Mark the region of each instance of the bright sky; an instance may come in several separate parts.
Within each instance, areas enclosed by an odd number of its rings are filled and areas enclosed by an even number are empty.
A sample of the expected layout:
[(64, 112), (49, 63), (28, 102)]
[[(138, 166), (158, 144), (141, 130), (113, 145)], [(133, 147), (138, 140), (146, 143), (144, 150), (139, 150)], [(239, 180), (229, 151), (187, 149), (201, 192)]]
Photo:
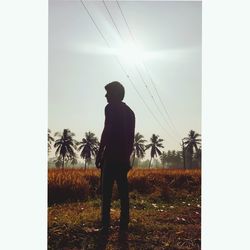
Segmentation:
[[(136, 114), (136, 130), (145, 136), (148, 141), (154, 132), (164, 140), (165, 151), (174, 149), (179, 150), (181, 139), (186, 136), (191, 129), (201, 134), (201, 29), (202, 25), (201, 2), (197, 1), (184, 2), (154, 1), (120, 1), (119, 4), (134, 37), (136, 42), (132, 39), (116, 1), (107, 1), (106, 5), (119, 31), (117, 31), (102, 1), (89, 1), (84, 3), (95, 22), (108, 43), (109, 48), (79, 0), (66, 1), (49, 0), (49, 91), (48, 95), (49, 107), (48, 127), (52, 130), (52, 133), (68, 128), (76, 134), (76, 139), (80, 140), (87, 131), (92, 131), (100, 138), (104, 123), (104, 109), (106, 102), (104, 85), (115, 80), (120, 81), (124, 86), (126, 91), (124, 101)], [(119, 58), (122, 65), (142, 97), (144, 102), (137, 93), (115, 58)], [(157, 95), (156, 88), (168, 112), (168, 116)], [(154, 115), (154, 117), (146, 107), (144, 101)], [(175, 125), (170, 127), (169, 123)], [(150, 76), (154, 84), (150, 80)]]

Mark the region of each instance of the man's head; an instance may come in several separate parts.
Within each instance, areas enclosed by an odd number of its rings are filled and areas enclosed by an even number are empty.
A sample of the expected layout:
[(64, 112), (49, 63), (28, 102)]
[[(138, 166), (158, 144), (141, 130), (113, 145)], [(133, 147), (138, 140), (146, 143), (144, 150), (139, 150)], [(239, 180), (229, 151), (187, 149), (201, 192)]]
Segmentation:
[(105, 88), (107, 92), (105, 96), (107, 99), (108, 103), (121, 102), (123, 99), (125, 94), (125, 90), (123, 86), (120, 82), (116, 81), (115, 81), (106, 85)]

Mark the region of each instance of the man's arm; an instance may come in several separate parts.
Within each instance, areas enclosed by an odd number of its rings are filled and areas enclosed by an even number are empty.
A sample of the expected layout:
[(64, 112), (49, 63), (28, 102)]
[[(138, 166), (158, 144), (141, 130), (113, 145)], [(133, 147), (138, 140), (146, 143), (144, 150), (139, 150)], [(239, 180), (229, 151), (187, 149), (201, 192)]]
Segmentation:
[[(134, 144), (135, 128), (135, 117), (134, 112), (131, 112), (130, 123), (130, 127), (131, 125), (130, 129), (131, 135), (129, 137), (129, 146), (128, 150), (129, 156), (130, 157), (133, 152), (134, 148)], [(132, 166), (131, 167), (132, 169)]]
[(105, 119), (104, 128), (101, 137), (100, 144), (96, 159), (96, 167), (100, 169), (103, 162), (104, 152), (106, 145), (107, 147), (108, 136), (109, 138), (110, 122), (109, 107), (108, 104), (105, 108)]
[(131, 135), (132, 133), (131, 140), (131, 145), (130, 143), (131, 147), (131, 154), (133, 150), (134, 141), (135, 131), (135, 115), (133, 111), (131, 109), (131, 119), (130, 117), (131, 121)]

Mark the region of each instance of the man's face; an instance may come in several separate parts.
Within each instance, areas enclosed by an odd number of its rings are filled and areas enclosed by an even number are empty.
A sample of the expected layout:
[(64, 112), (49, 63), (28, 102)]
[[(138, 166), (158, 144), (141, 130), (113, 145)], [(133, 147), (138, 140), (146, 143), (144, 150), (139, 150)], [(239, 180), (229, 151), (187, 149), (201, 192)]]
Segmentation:
[(107, 91), (105, 96), (107, 100), (108, 103), (110, 103), (111, 99), (110, 93)]
[(108, 103), (118, 103), (122, 101), (120, 100), (119, 100), (115, 94), (115, 93), (108, 91), (107, 91), (105, 96), (107, 100)]

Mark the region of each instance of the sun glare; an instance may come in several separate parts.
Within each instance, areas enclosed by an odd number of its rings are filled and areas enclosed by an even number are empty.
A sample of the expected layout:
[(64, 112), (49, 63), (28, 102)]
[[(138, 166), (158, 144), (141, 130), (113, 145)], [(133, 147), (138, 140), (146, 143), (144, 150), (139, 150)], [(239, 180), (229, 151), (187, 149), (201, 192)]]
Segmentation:
[(145, 52), (140, 48), (136, 48), (138, 47), (132, 46), (127, 45), (122, 47), (118, 50), (118, 56), (125, 61), (125, 62), (130, 64), (139, 63), (143, 60), (145, 59)]
[(87, 53), (101, 55), (110, 55), (118, 57), (122, 62), (128, 64), (132, 65), (137, 64), (141, 64), (144, 62), (162, 57), (166, 54), (165, 51), (147, 51), (140, 46), (136, 47), (136, 46), (129, 45), (125, 45), (111, 48), (99, 47), (92, 45), (88, 44), (83, 47), (80, 46), (82, 45), (78, 45), (78, 50), (80, 50), (82, 54), (83, 53)]

